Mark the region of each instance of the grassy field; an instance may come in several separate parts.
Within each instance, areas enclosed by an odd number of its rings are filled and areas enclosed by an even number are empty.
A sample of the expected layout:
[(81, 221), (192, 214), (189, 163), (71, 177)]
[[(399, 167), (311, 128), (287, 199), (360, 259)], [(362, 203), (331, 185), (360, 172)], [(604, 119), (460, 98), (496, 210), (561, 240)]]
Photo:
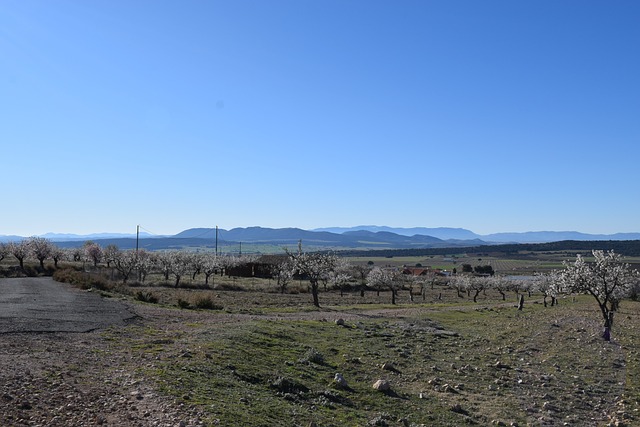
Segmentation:
[[(117, 286), (102, 293), (108, 297), (124, 296), (143, 310), (155, 312), (128, 326), (102, 332), (112, 354), (127, 354), (137, 361), (135, 375), (153, 383), (160, 394), (173, 398), (186, 408), (194, 407), (206, 412), (205, 426), (441, 426), (464, 425), (543, 426), (640, 426), (640, 331), (640, 302), (624, 301), (617, 315), (611, 343), (601, 340), (602, 324), (595, 300), (585, 295), (563, 297), (556, 307), (543, 307), (540, 295), (527, 295), (524, 310), (516, 310), (517, 294), (508, 292), (506, 302), (495, 290), (480, 294), (477, 303), (440, 283), (412, 300), (407, 289), (400, 292), (397, 305), (390, 305), (390, 292), (344, 293), (320, 290), (321, 309), (312, 306), (306, 282), (296, 281), (285, 294), (278, 293), (274, 282), (268, 279), (215, 277), (210, 289), (203, 289), (200, 279), (184, 279), (185, 288), (175, 289), (153, 275), (145, 286)], [(560, 263), (556, 255), (534, 261), (525, 257), (505, 259), (476, 254), (419, 258), (358, 259), (353, 261), (437, 266), (485, 265), (490, 262), (498, 272), (506, 270), (522, 273)], [(212, 310), (179, 309), (180, 300), (193, 309), (197, 300), (210, 300)], [(380, 392), (372, 387), (377, 380), (388, 380), (389, 390)], [(152, 296), (156, 304), (139, 302), (139, 295)], [(347, 384), (334, 381), (338, 373)]]
[[(311, 308), (308, 294), (288, 295), (235, 291), (210, 291), (223, 308), (216, 311), (189, 311), (190, 318), (179, 320), (186, 311), (166, 307), (166, 316), (175, 320), (171, 325), (133, 325), (125, 329), (104, 333), (116, 352), (133, 352), (148, 363), (141, 364), (138, 374), (154, 380), (161, 391), (187, 404), (204, 408), (210, 415), (207, 425), (298, 426), (394, 426), (514, 425), (565, 426), (637, 425), (640, 369), (638, 358), (640, 303), (624, 302), (612, 343), (600, 339), (601, 324), (594, 300), (586, 296), (564, 298), (557, 307), (543, 307), (535, 295), (528, 299), (523, 312), (515, 309), (515, 296), (505, 303), (494, 294), (485, 295), (477, 305), (450, 292), (427, 303), (384, 304), (389, 295), (339, 295), (334, 292), (321, 293), (322, 309)], [(371, 387), (379, 379), (387, 380), (392, 388), (383, 393)], [(348, 383), (342, 387), (333, 380), (338, 372)], [(335, 324), (338, 318), (346, 319), (344, 325)]]
[(417, 265), (450, 271), (454, 269), (460, 271), (463, 264), (469, 264), (473, 267), (481, 265), (491, 265), (497, 273), (506, 275), (515, 274), (530, 274), (535, 271), (546, 271), (562, 267), (562, 260), (557, 257), (535, 257), (510, 258), (482, 255), (478, 256), (466, 254), (455, 254), (453, 255), (438, 255), (423, 257), (395, 257), (391, 258), (383, 257), (359, 257), (349, 258), (350, 261), (357, 264), (367, 264), (373, 262), (373, 265), (382, 267), (391, 266), (415, 266)]

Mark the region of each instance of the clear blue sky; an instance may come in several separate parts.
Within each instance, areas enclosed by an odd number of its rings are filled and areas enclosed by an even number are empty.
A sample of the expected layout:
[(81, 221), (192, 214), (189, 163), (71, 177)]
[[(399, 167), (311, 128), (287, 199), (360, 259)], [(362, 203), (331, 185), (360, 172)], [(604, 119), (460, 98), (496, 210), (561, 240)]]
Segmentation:
[(0, 4), (0, 136), (2, 179), (0, 234), (35, 235), (45, 233), (135, 232), (136, 224), (156, 234), (172, 234), (191, 227), (316, 227), (370, 224), (403, 227), (463, 227), (481, 234), (506, 231), (573, 230), (591, 233), (639, 232), (640, 94), (640, 2), (571, 0), (483, 1), (271, 0), (267, 1), (147, 0), (3, 0)]

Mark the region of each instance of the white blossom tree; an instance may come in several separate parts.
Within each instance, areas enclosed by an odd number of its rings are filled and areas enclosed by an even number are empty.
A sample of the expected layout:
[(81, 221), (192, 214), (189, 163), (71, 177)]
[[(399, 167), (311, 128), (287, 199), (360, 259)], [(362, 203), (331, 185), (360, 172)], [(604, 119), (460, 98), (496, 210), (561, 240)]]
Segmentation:
[(192, 276), (192, 280), (195, 280), (196, 276), (201, 273), (204, 265), (206, 254), (204, 253), (187, 253), (187, 261), (189, 265), (191, 272)]
[(377, 267), (374, 267), (369, 273), (367, 277), (367, 285), (378, 290), (386, 288), (392, 291), (392, 304), (396, 304), (396, 299), (399, 282), (397, 279), (398, 274), (396, 270)]
[(216, 272), (222, 269), (222, 265), (220, 261), (220, 257), (214, 253), (204, 253), (203, 256), (203, 262), (201, 270), (205, 277), (205, 286), (209, 286), (209, 279), (215, 277)]
[(140, 282), (144, 283), (148, 274), (152, 270), (154, 263), (154, 259), (152, 253), (144, 249), (139, 249), (137, 252), (137, 263), (136, 268), (138, 272), (138, 278)]
[(135, 250), (131, 250), (121, 251), (118, 250), (117, 252), (110, 254), (113, 255), (112, 262), (114, 267), (120, 274), (123, 278), (123, 283), (126, 284), (131, 274), (136, 268), (138, 264), (138, 258), (137, 254)]
[(364, 297), (366, 288), (366, 280), (367, 276), (371, 269), (371, 266), (365, 265), (356, 264), (351, 266), (352, 269), (351, 276), (358, 279), (360, 288), (360, 293), (361, 297)]
[(468, 288), (469, 289), (471, 277), (465, 274), (461, 274), (452, 277), (448, 282), (448, 286), (456, 290), (458, 298), (463, 298), (463, 292), (467, 292)]
[(52, 252), (51, 257), (54, 262), (54, 266), (57, 270), (58, 266), (58, 262), (68, 259), (69, 255), (69, 251), (64, 249), (57, 246), (55, 246)]
[(120, 255), (121, 255), (119, 248), (114, 244), (110, 244), (105, 247), (105, 248), (103, 252), (104, 260), (106, 263), (108, 268), (111, 267), (111, 263), (114, 262), (115, 258)]
[(18, 260), (19, 264), (21, 270), (24, 270), (24, 260), (29, 256), (30, 252), (30, 248), (27, 240), (23, 240), (19, 242), (10, 242), (8, 245), (8, 249), (11, 254)]
[(39, 261), (41, 269), (44, 269), (44, 260), (50, 257), (53, 251), (54, 247), (53, 243), (48, 239), (41, 237), (33, 236), (27, 239), (27, 244), (31, 253)]
[(104, 255), (101, 246), (97, 243), (91, 241), (87, 241), (83, 246), (84, 255), (87, 259), (93, 263), (94, 267), (98, 265), (102, 260)]
[(163, 276), (165, 281), (169, 281), (169, 276), (171, 272), (172, 253), (168, 251), (164, 251), (162, 252), (158, 252), (154, 254), (153, 259), (153, 263)]
[(320, 307), (318, 294), (319, 292), (319, 283), (322, 277), (326, 275), (333, 270), (337, 262), (337, 257), (329, 253), (303, 253), (300, 247), (298, 253), (292, 253), (287, 250), (286, 251), (292, 262), (297, 272), (308, 280), (310, 284), (314, 306)]
[(284, 294), (289, 283), (293, 280), (295, 273), (295, 266), (292, 259), (288, 258), (283, 260), (272, 265), (270, 271), (272, 276), (276, 281), (280, 291)]
[(221, 277), (226, 272), (232, 268), (237, 266), (241, 264), (241, 258), (237, 256), (233, 255), (223, 255), (218, 258), (220, 268), (220, 273)]
[(329, 280), (333, 287), (340, 290), (340, 295), (342, 298), (345, 289), (349, 283), (353, 278), (352, 274), (353, 270), (352, 265), (344, 259), (337, 259), (336, 264), (329, 274)]
[(72, 261), (77, 262), (83, 261), (83, 263), (85, 259), (84, 255), (84, 251), (83, 248), (79, 247), (75, 248), (71, 248), (70, 251), (70, 257), (69, 257)]
[(176, 250), (169, 252), (169, 258), (170, 260), (169, 267), (171, 274), (173, 274), (176, 280), (175, 281), (174, 287), (177, 288), (179, 287), (181, 278), (189, 272), (190, 266), (190, 257), (183, 251)]
[(481, 277), (477, 276), (475, 277), (471, 277), (468, 283), (468, 291), (473, 293), (473, 301), (475, 304), (480, 293), (485, 291), (491, 287), (490, 277)]
[(503, 301), (507, 300), (506, 299), (506, 293), (514, 287), (512, 281), (503, 276), (495, 275), (488, 278), (490, 283), (490, 287), (498, 292), (501, 296)]
[(567, 292), (586, 293), (592, 296), (598, 303), (604, 322), (604, 329), (603, 338), (608, 341), (613, 323), (613, 315), (622, 299), (629, 296), (633, 287), (638, 281), (638, 272), (632, 269), (628, 263), (623, 262), (622, 256), (613, 251), (605, 252), (601, 250), (593, 250), (594, 262), (587, 262), (582, 256), (578, 255), (574, 263), (564, 262), (564, 270), (560, 272), (558, 279)]
[(548, 307), (547, 298), (551, 297), (551, 305), (552, 307), (557, 304), (557, 297), (562, 291), (560, 284), (562, 283), (558, 279), (559, 273), (555, 271), (547, 273), (536, 273), (535, 275), (533, 287), (535, 291), (540, 292), (543, 296), (543, 303), (544, 307)]

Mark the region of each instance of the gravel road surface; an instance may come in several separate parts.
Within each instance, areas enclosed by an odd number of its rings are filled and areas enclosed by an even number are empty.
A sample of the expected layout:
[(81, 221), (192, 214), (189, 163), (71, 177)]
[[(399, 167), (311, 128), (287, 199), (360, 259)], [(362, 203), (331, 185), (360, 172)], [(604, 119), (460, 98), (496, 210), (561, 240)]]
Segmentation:
[(13, 333), (46, 332), (86, 332), (114, 325), (124, 324), (136, 316), (125, 305), (117, 301), (101, 297), (98, 293), (80, 290), (45, 277), (37, 278), (10, 278), (0, 280), (0, 334)]

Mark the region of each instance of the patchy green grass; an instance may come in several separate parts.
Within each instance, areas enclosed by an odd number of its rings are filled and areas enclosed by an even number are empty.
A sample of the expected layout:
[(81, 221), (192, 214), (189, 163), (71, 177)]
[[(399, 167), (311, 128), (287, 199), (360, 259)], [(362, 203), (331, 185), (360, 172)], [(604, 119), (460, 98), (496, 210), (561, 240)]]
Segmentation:
[[(640, 365), (637, 347), (640, 337), (635, 327), (640, 317), (640, 303), (624, 302), (614, 333), (614, 341), (607, 343), (600, 338), (601, 329), (597, 309), (589, 297), (563, 300), (560, 306), (544, 308), (541, 304), (526, 304), (524, 312), (503, 305), (414, 306), (401, 317), (381, 317), (380, 312), (389, 306), (344, 306), (339, 310), (358, 315), (341, 326), (322, 320), (252, 320), (216, 322), (222, 318), (211, 315), (210, 321), (186, 322), (180, 330), (169, 331), (131, 326), (113, 344), (146, 358), (153, 357), (153, 363), (140, 364), (140, 374), (153, 379), (161, 391), (189, 405), (196, 405), (210, 413), (209, 425), (306, 426), (313, 421), (319, 426), (350, 426), (549, 425), (599, 426), (617, 421), (635, 425), (640, 393)], [(389, 380), (392, 389), (385, 393), (371, 388), (377, 379)], [(349, 385), (341, 388), (333, 381), (336, 373), (342, 374)]]

